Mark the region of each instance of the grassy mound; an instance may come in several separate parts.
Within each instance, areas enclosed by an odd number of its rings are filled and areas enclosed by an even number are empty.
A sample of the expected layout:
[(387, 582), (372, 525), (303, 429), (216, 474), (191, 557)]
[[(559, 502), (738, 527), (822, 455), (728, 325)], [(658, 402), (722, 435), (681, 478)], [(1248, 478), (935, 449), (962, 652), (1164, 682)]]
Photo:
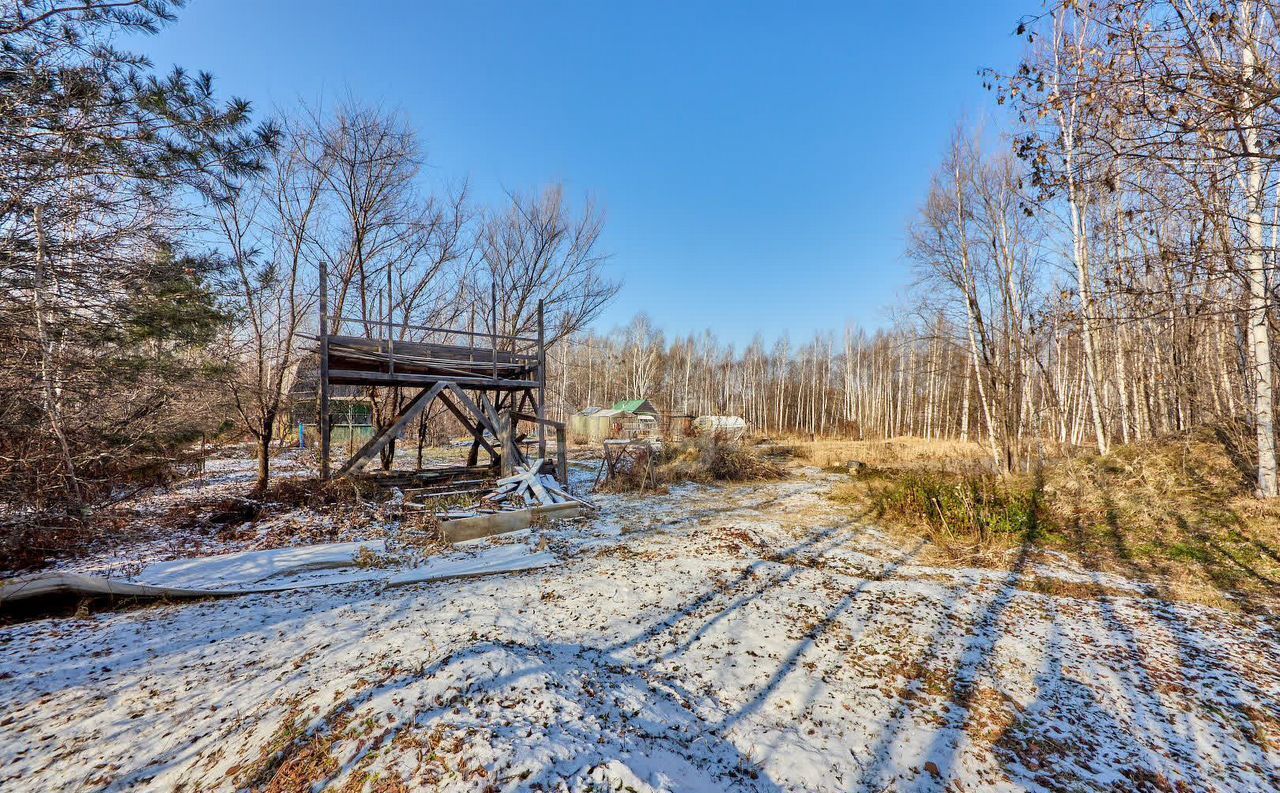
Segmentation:
[(1043, 490), (1049, 518), (1059, 529), (1055, 543), (1092, 565), (1141, 578), (1165, 581), (1172, 589), (1203, 596), (1218, 595), (1241, 602), (1280, 594), (1280, 506), (1251, 498), (1252, 483), (1242, 469), (1246, 466), (1215, 431), (1202, 430), (1158, 441), (1121, 447), (1104, 457), (1096, 455), (1058, 464), (1047, 470)]
[(979, 561), (986, 557), (999, 557), (1010, 548), (1037, 540), (1042, 524), (1040, 493), (1034, 483), (1017, 479), (1002, 480), (988, 473), (976, 472), (965, 474), (936, 470), (906, 470), (893, 473), (881, 471), (871, 473), (870, 501), (876, 518), (912, 525), (918, 529), (934, 544), (958, 560)]

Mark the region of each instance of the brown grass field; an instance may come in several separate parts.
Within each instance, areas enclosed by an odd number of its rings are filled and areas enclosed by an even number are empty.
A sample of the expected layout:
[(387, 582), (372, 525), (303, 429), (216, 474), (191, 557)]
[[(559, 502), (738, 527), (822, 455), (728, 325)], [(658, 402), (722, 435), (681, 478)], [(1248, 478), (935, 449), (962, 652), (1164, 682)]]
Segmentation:
[(1117, 448), (1105, 457), (1092, 454), (1054, 459), (1034, 471), (995, 477), (985, 464), (985, 450), (976, 443), (900, 438), (877, 441), (796, 441), (796, 457), (824, 469), (843, 472), (850, 461), (865, 463), (863, 471), (833, 489), (832, 497), (893, 533), (928, 539), (929, 556), (938, 563), (973, 564), (1004, 569), (1027, 565), (1046, 554), (1064, 554), (1081, 569), (1119, 573), (1150, 583), (1159, 595), (1249, 612), (1270, 610), (1280, 592), (1280, 506), (1253, 499), (1245, 465), (1218, 434), (1203, 431)]

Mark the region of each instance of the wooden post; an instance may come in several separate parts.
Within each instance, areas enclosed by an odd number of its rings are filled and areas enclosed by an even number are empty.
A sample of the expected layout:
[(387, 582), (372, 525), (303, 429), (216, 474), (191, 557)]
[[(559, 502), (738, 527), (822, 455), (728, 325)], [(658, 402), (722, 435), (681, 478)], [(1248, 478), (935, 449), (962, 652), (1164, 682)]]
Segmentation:
[(513, 411), (514, 395), (509, 395), (508, 400), (509, 404), (504, 407), (503, 402), (499, 400), (496, 408), (499, 433), (499, 447), (501, 451), (500, 464), (500, 472), (503, 477), (512, 475), (516, 462), (514, 433), (515, 429), (515, 419)]
[(328, 480), (330, 475), (329, 388), (328, 292), (327, 287), (327, 266), (322, 258), (319, 267), (319, 324), (318, 333), (320, 338), (319, 387), (319, 414), (318, 418), (320, 473), (321, 480)]
[(560, 482), (567, 487), (568, 486), (567, 465), (567, 453), (566, 430), (564, 425), (560, 424), (556, 429), (556, 440), (557, 444), (556, 457), (557, 474)]
[(496, 281), (491, 280), (491, 333), (492, 359), (492, 371), (494, 380), (498, 380), (498, 369), (497, 354), (498, 338), (496, 296)]
[(508, 456), (503, 440), (502, 423), (498, 409), (490, 399), (487, 393), (482, 391), (478, 393), (479, 406), (488, 418), (489, 428), (494, 437), (496, 446), (495, 463), (500, 465), (499, 471), (503, 470), (501, 466), (506, 465)]
[(538, 378), (537, 413), (538, 421), (537, 429), (538, 435), (538, 459), (546, 459), (545, 400), (546, 367), (545, 350), (544, 301), (539, 299), (537, 308), (538, 318), (538, 332), (537, 336), (538, 352)]
[[(387, 266), (387, 294), (385, 326), (388, 344), (387, 354), (388, 362), (388, 373), (393, 375), (395, 371), (394, 360), (394, 333), (392, 311), (392, 274), (391, 265)], [(399, 393), (397, 388), (393, 393), (393, 405)]]

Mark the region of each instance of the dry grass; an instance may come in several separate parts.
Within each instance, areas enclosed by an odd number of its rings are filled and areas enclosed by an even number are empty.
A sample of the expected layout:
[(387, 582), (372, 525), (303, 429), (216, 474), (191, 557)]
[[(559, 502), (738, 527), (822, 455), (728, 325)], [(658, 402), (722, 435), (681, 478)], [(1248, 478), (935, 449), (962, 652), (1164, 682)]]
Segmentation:
[(898, 469), (870, 468), (857, 477), (861, 487), (853, 491), (864, 499), (876, 520), (912, 529), (913, 533), (924, 535), (946, 560), (959, 563), (993, 565), (1011, 557), (1014, 550), (1039, 541), (1043, 520), (1040, 495), (1035, 481), (1025, 478), (1000, 478), (980, 469), (959, 473), (929, 469)]
[(1246, 465), (1220, 433), (1202, 430), (1149, 443), (1118, 447), (1106, 456), (1091, 455), (1054, 461), (1035, 474), (997, 478), (976, 465), (983, 453), (979, 447), (895, 441), (862, 446), (882, 455), (856, 457), (856, 447), (836, 443), (818, 444), (819, 462), (861, 459), (875, 467), (833, 491), (833, 498), (856, 506), (893, 531), (929, 538), (935, 559), (1003, 568), (1043, 551), (1063, 551), (1088, 569), (1118, 573), (1151, 584), (1159, 595), (1248, 611), (1269, 609), (1280, 592), (1280, 506), (1251, 498)]
[(275, 479), (259, 499), (264, 502), (292, 507), (317, 507), (337, 505), (347, 506), (369, 502), (377, 502), (386, 499), (388, 491), (361, 477), (341, 477), (323, 481), (314, 477), (307, 476)]
[(1242, 470), (1246, 464), (1234, 456), (1219, 434), (1202, 430), (1156, 442), (1117, 448), (1106, 457), (1090, 456), (1053, 465), (1045, 472), (1044, 497), (1049, 519), (1057, 528), (1053, 544), (1072, 553), (1090, 565), (1158, 583), (1163, 594), (1247, 609), (1280, 593), (1280, 505), (1258, 501), (1250, 496), (1251, 484)]
[(874, 468), (897, 469), (926, 467), (932, 469), (948, 470), (965, 469), (987, 461), (988, 452), (978, 443), (949, 440), (931, 440), (907, 437), (898, 437), (882, 440), (853, 441), (841, 440), (799, 440), (789, 444), (795, 451), (797, 457), (825, 469), (845, 469), (850, 462), (857, 461)]
[(600, 488), (612, 492), (626, 492), (692, 482), (702, 483), (760, 481), (783, 478), (786, 471), (783, 461), (791, 452), (786, 448), (756, 446), (745, 441), (724, 438), (712, 435), (699, 438), (691, 442), (666, 444), (648, 461), (641, 460), (619, 471)]

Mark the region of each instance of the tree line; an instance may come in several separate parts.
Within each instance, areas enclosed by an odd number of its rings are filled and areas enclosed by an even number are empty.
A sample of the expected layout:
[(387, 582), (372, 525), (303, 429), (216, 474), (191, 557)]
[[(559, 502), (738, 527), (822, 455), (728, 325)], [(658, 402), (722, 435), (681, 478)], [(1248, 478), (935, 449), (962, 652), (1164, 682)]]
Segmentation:
[(565, 406), (652, 394), (671, 412), (740, 414), (765, 430), (876, 437), (909, 434), (980, 440), (998, 471), (1025, 467), (1064, 449), (1086, 447), (1105, 453), (1113, 446), (1211, 424), (1254, 456), (1259, 496), (1277, 496), (1273, 337), (1280, 209), (1277, 175), (1280, 135), (1280, 60), (1277, 3), (1260, 0), (1055, 0), (1017, 26), (1027, 45), (1015, 70), (983, 73), (995, 100), (998, 132), (958, 125), (908, 231), (907, 252), (919, 287), (895, 330), (821, 335), (801, 345), (757, 340), (738, 353), (709, 334), (667, 342), (643, 317), (613, 334), (576, 339), (562, 357), (561, 392)]
[(1237, 441), (1254, 450), (1258, 495), (1277, 496), (1273, 334), (1278, 197), (1275, 165), (1280, 131), (1280, 39), (1276, 3), (1265, 0), (1065, 0), (1024, 21), (1018, 31), (1027, 41), (1023, 61), (1008, 74), (986, 73), (998, 103), (1012, 111), (1012, 133), (1006, 147), (984, 148), (972, 131), (957, 132), (911, 233), (911, 255), (930, 288), (930, 305), (961, 331), (952, 338), (972, 358), (994, 463), (1006, 469), (1039, 438), (1026, 433), (1025, 411), (1038, 400), (1060, 424), (1073, 398), (1079, 399), (1090, 445), (1105, 454), (1112, 445), (1204, 425), (1247, 430)]
[[(670, 416), (733, 415), (744, 417), (757, 431), (777, 435), (878, 439), (902, 436), (993, 443), (978, 367), (960, 338), (964, 331), (941, 312), (930, 322), (917, 321), (871, 332), (852, 326), (839, 333), (820, 333), (798, 344), (786, 336), (769, 344), (758, 336), (741, 349), (708, 331), (670, 340), (643, 314), (613, 332), (576, 334), (549, 353), (549, 405), (559, 420), (587, 406), (607, 406), (624, 399), (647, 398)], [(1028, 441), (1026, 456), (1014, 460), (1013, 465), (1030, 466), (1052, 453), (1089, 442), (1089, 404), (1076, 373), (1080, 364), (1079, 350), (1065, 345), (1049, 352), (1047, 375), (1055, 390), (1032, 387), (1030, 381), (1012, 397), (1022, 402), (1013, 432)], [(1153, 402), (1146, 437), (1175, 429), (1155, 416), (1176, 416), (1171, 393), (1160, 392)]]
[[(442, 186), (423, 177), (424, 144), (405, 116), (353, 98), (262, 115), (243, 100), (219, 98), (210, 75), (177, 69), (161, 75), (144, 58), (114, 46), (122, 33), (155, 33), (181, 9), (181, 2), (21, 0), (0, 10), (0, 496), (13, 525), (76, 522), (129, 483), (155, 481), (202, 434), (230, 428), (257, 442), (263, 487), (288, 400), (312, 347), (322, 266), (338, 330), (415, 339), (415, 326), (455, 326), (530, 335), (539, 299), (548, 307), (552, 408), (560, 418), (587, 405), (646, 395), (674, 414), (740, 414), (765, 431), (877, 438), (905, 434), (981, 441), (996, 469), (1013, 471), (1066, 447), (1099, 450), (1205, 425), (1220, 427), (1255, 457), (1258, 494), (1277, 496), (1273, 338), (1280, 202), (1276, 176), (1280, 61), (1277, 6), (1269, 0), (1053, 0), (1018, 25), (1025, 53), (1012, 70), (985, 72), (996, 124), (958, 125), (908, 230), (906, 251), (919, 286), (892, 329), (823, 333), (802, 342), (756, 340), (738, 350), (707, 333), (669, 340), (643, 316), (611, 334), (588, 329), (619, 287), (604, 274), (603, 213), (554, 185), (481, 204), (465, 182)], [(390, 421), (407, 395), (385, 388), (369, 393), (377, 426)]]

